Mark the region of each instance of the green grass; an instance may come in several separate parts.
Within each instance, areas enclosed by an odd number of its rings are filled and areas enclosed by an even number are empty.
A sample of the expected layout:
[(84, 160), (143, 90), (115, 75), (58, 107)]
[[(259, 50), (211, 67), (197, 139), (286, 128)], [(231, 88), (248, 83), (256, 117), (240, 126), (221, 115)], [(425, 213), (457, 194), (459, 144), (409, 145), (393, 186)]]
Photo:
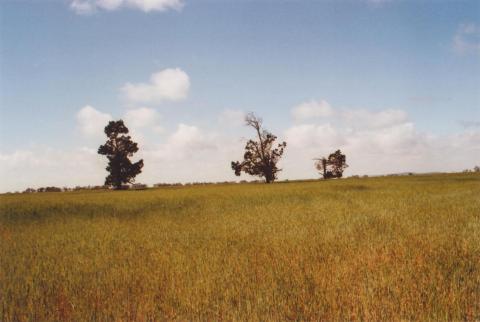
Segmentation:
[(0, 321), (74, 321), (87, 320), (110, 321), (191, 320), (480, 320), (480, 176), (476, 174), (444, 175), (350, 179), (329, 181), (280, 183), (271, 185), (256, 184), (152, 189), (144, 191), (50, 193), (0, 196)]

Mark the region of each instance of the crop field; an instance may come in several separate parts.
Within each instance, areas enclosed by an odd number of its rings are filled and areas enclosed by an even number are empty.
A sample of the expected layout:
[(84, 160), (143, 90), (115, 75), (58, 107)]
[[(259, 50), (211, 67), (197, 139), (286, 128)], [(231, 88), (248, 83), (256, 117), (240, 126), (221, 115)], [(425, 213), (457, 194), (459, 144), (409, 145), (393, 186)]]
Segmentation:
[(97, 191), (0, 195), (0, 321), (98, 321), (219, 320), (480, 320), (480, 176), (476, 173), (395, 177), (387, 177), (264, 184), (218, 185), (163, 188), (140, 191)]

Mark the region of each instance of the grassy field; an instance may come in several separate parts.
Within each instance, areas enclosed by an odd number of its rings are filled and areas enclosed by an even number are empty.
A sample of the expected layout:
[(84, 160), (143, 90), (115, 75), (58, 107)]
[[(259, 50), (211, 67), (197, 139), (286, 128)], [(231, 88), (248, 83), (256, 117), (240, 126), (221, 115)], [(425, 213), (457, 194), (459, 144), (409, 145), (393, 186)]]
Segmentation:
[(270, 185), (254, 184), (151, 189), (147, 191), (50, 193), (0, 196), (0, 321), (63, 321), (246, 320), (480, 320), (480, 176), (475, 174), (445, 175), (394, 177), (282, 183)]

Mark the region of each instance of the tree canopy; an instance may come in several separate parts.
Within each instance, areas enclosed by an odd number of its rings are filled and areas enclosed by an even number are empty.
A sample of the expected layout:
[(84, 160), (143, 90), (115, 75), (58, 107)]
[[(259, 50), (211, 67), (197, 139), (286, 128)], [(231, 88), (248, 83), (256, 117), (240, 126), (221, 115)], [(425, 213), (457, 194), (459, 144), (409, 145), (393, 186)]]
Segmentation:
[(105, 127), (104, 131), (108, 139), (105, 144), (100, 146), (97, 153), (107, 156), (108, 162), (106, 169), (109, 173), (105, 180), (105, 185), (112, 186), (116, 189), (120, 189), (123, 184), (133, 183), (136, 176), (141, 173), (144, 164), (142, 159), (132, 164), (129, 158), (138, 151), (138, 147), (137, 143), (133, 142), (130, 136), (128, 135), (129, 131), (122, 120), (110, 121), (108, 125)]
[(255, 131), (257, 136), (257, 140), (250, 140), (246, 143), (244, 157), (244, 161), (232, 161), (231, 166), (237, 176), (240, 176), (241, 172), (244, 172), (250, 175), (257, 176), (265, 178), (266, 183), (270, 183), (275, 181), (277, 177), (277, 173), (282, 170), (277, 167), (277, 166), (286, 146), (286, 142), (283, 142), (274, 147), (274, 144), (277, 138), (275, 135), (262, 128), (262, 119), (258, 117), (254, 114), (250, 112), (245, 119), (246, 125), (252, 127)]
[(323, 157), (318, 159), (316, 159), (315, 166), (318, 171), (320, 171), (324, 179), (337, 178), (342, 178), (344, 169), (348, 167), (346, 163), (346, 157), (344, 153), (343, 155), (339, 149), (333, 153), (330, 154), (328, 158)]

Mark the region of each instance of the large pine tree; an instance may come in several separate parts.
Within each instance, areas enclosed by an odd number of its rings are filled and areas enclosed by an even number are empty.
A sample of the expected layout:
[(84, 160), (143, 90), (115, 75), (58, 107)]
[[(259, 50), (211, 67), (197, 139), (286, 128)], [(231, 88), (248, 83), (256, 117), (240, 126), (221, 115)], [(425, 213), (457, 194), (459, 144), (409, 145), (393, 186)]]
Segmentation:
[(104, 131), (108, 139), (105, 144), (100, 146), (97, 152), (102, 155), (106, 155), (109, 162), (106, 169), (109, 173), (105, 181), (105, 185), (111, 186), (115, 189), (121, 189), (122, 184), (133, 183), (135, 176), (141, 173), (144, 164), (142, 159), (132, 164), (129, 158), (138, 151), (138, 147), (137, 143), (133, 142), (130, 136), (128, 135), (129, 131), (122, 120), (110, 121)]

